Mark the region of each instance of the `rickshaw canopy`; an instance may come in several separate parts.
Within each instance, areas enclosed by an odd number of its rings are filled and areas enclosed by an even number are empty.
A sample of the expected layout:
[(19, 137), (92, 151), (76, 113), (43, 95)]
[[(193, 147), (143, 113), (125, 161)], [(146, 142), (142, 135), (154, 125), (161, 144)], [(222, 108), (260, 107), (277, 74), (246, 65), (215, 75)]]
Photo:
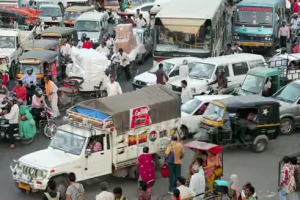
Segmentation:
[(32, 59), (33, 60), (38, 60), (42, 62), (50, 63), (55, 61), (57, 56), (59, 55), (58, 52), (49, 50), (32, 50), (27, 52), (26, 52), (21, 56), (19, 60), (21, 62), (28, 59), (28, 60)]
[(280, 103), (276, 100), (271, 98), (267, 98), (262, 96), (256, 95), (250, 95), (246, 96), (236, 96), (228, 98), (217, 100), (212, 101), (211, 103), (216, 102), (221, 104), (225, 106), (225, 107), (234, 108), (248, 108), (264, 106), (268, 105), (273, 106), (280, 107)]
[(214, 154), (218, 154), (222, 152), (223, 152), (223, 150), (222, 146), (217, 145), (215, 144), (203, 142), (197, 141), (192, 141), (187, 143), (183, 146), (190, 148), (191, 149), (195, 149), (203, 151), (209, 151)]
[(61, 36), (68, 35), (72, 35), (72, 33), (76, 31), (74, 28), (66, 27), (50, 27), (46, 29), (42, 32), (41, 36), (50, 36), (57, 35)]
[(22, 42), (22, 46), (23, 50), (50, 50), (52, 48), (58, 47), (59, 45), (59, 41), (55, 40), (30, 40), (32, 41), (27, 41), (23, 43)]
[(86, 12), (92, 10), (93, 10), (93, 8), (89, 6), (70, 6), (72, 7), (68, 7), (65, 11), (66, 12)]

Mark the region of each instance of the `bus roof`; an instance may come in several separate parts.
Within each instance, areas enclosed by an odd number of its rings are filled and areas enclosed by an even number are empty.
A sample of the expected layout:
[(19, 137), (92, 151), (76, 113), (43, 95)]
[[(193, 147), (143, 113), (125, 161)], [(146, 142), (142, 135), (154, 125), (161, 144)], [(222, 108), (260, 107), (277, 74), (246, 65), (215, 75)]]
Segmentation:
[(171, 0), (171, 1), (167, 3), (157, 15), (156, 18), (175, 18), (196, 19), (212, 19), (215, 14), (219, 9), (220, 5), (225, 1), (223, 0), (215, 0), (207, 2), (207, 0), (184, 0), (186, 1), (178, 0)]
[(237, 4), (237, 6), (243, 5), (247, 5), (251, 4), (253, 6), (254, 6), (253, 4), (256, 4), (268, 6), (274, 6), (279, 5), (280, 7), (284, 6), (284, 8), (286, 3), (285, 0), (243, 0), (243, 1)]

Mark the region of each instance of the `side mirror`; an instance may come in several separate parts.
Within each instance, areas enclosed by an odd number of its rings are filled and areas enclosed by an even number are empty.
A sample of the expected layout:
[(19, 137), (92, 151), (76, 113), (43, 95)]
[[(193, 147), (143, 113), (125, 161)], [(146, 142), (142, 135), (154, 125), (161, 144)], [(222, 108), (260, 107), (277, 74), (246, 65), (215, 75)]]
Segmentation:
[(91, 149), (86, 149), (85, 151), (85, 155), (88, 156), (92, 155), (91, 154)]

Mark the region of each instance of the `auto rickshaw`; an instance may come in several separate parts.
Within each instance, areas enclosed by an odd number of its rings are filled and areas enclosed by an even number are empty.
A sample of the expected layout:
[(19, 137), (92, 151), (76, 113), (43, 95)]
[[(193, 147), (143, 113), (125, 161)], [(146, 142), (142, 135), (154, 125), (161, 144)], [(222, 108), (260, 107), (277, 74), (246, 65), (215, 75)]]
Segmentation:
[(189, 148), (195, 152), (193, 159), (190, 164), (190, 174), (192, 174), (194, 162), (196, 158), (202, 158), (204, 161), (204, 166), (213, 165), (215, 166), (214, 169), (209, 169), (205, 170), (206, 181), (208, 186), (208, 191), (207, 189), (205, 193), (207, 194), (213, 191), (213, 189), (214, 181), (221, 178), (223, 175), (223, 148), (220, 146), (215, 144), (197, 141), (193, 141), (186, 143), (184, 146)]
[(27, 41), (23, 43), (22, 43), (21, 47), (23, 50), (23, 52), (27, 52), (31, 50), (46, 50), (59, 51), (60, 47), (59, 41), (53, 40), (30, 40), (32, 41)]
[(68, 7), (65, 11), (65, 14), (63, 20), (64, 25), (65, 23), (65, 27), (74, 27), (74, 25), (77, 19), (81, 14), (86, 12), (90, 12), (94, 10), (95, 9), (89, 6), (70, 6), (72, 7)]
[(46, 29), (41, 33), (41, 38), (44, 39), (60, 40), (59, 39), (62, 41), (62, 39), (67, 39), (72, 38), (72, 40), (77, 42), (78, 40), (78, 36), (77, 32), (74, 28), (66, 27), (50, 27)]
[(269, 140), (276, 139), (280, 132), (280, 118), (279, 109), (280, 105), (279, 102), (273, 99), (257, 95), (252, 95), (248, 96), (236, 96), (228, 98), (212, 101), (207, 108), (199, 125), (200, 127), (200, 133), (195, 134), (194, 139), (201, 140), (205, 140), (218, 145), (234, 147), (239, 146), (251, 146), (254, 152), (261, 152), (266, 151)]
[(55, 51), (47, 50), (30, 50), (32, 51), (25, 52), (19, 59), (19, 63), (20, 63), (18, 72), (17, 77), (18, 79), (22, 78), (25, 73), (27, 73), (27, 72), (29, 68), (33, 68), (33, 73), (35, 73), (38, 81), (40, 83), (44, 81), (41, 81), (44, 77), (45, 74), (49, 74), (50, 71), (51, 73), (52, 63), (55, 63), (57, 67), (57, 73), (58, 75), (62, 74), (62, 70), (60, 66), (57, 62), (59, 55), (59, 53)]

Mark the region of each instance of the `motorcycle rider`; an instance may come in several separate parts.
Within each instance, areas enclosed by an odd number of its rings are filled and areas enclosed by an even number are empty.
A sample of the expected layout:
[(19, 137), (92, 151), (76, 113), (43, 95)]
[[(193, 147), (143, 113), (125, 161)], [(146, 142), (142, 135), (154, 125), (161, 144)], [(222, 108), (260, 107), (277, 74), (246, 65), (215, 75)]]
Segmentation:
[(32, 98), (32, 107), (31, 112), (34, 118), (37, 123), (41, 120), (41, 112), (45, 109), (43, 108), (46, 104), (46, 103), (45, 99), (43, 95), (43, 91), (39, 88), (38, 87), (35, 91), (35, 93)]
[(110, 52), (107, 46), (106, 47), (106, 42), (104, 41), (95, 49), (102, 54), (107, 57), (109, 56)]
[(81, 38), (76, 47), (77, 48), (81, 49), (82, 48), (83, 44), (85, 41), (87, 36), (86, 33), (82, 33)]
[(10, 112), (4, 115), (4, 118), (8, 120), (9, 120), (8, 135), (9, 133), (10, 149), (16, 148), (15, 147), (15, 139), (14, 134), (18, 133), (14, 130), (18, 128), (19, 116), (19, 109), (18, 102), (17, 98), (13, 97), (9, 97), (8, 100), (11, 107)]
[(27, 73), (25, 74), (24, 75), (20, 80), (22, 81), (24, 86), (26, 87), (27, 93), (26, 92), (27, 98), (27, 102), (28, 104), (32, 103), (30, 101), (34, 93), (36, 86), (37, 78), (36, 80), (36, 75), (33, 71), (33, 68), (31, 67), (27, 69)]
[(214, 82), (208, 83), (208, 85), (212, 85), (216, 83), (218, 83), (218, 87), (219, 89), (218, 93), (220, 94), (224, 94), (224, 93), (227, 89), (228, 80), (225, 75), (225, 70), (222, 68), (221, 67), (218, 71), (218, 75), (216, 79), (217, 80), (212, 81)]

